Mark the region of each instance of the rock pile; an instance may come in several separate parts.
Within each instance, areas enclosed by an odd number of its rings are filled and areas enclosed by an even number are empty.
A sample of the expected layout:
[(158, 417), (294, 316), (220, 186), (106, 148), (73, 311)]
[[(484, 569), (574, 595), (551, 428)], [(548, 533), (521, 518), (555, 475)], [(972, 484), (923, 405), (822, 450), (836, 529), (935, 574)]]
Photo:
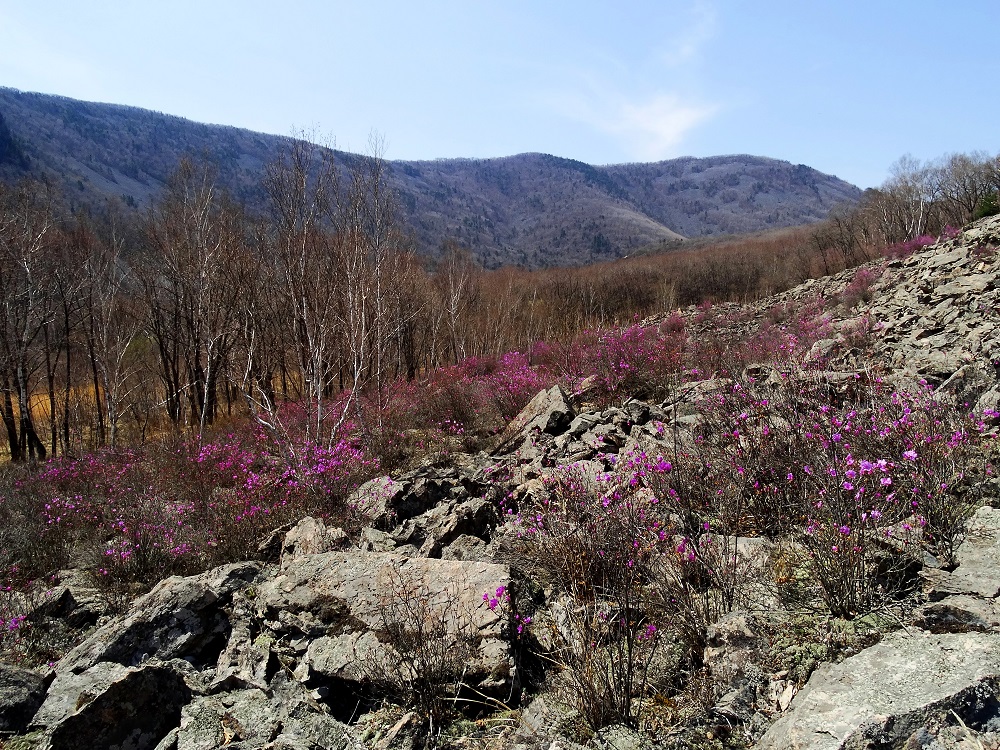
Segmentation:
[[(369, 481), (349, 499), (366, 526), (356, 538), (311, 517), (282, 530), (260, 546), (260, 561), (232, 564), (197, 576), (164, 580), (117, 618), (108, 619), (85, 586), (65, 585), (34, 616), (94, 630), (46, 674), (0, 667), (0, 733), (21, 735), (25, 747), (184, 750), (207, 748), (410, 748), (414, 715), (387, 715), (385, 726), (369, 728), (384, 696), (433, 705), (424, 677), (464, 684), (463, 699), (516, 708), (526, 688), (533, 689), (512, 614), (499, 591), (545, 609), (543, 592), (505, 556), (503, 500), (539, 491), (545, 477), (568, 463), (595, 474), (609, 470), (622, 452), (665, 453), (672, 441), (686, 440), (697, 421), (696, 399), (721, 385), (711, 380), (690, 385), (667, 403), (650, 404), (635, 400), (596, 410), (557, 387), (539, 393), (497, 440), (493, 452), (461, 457)], [(762, 748), (948, 748), (997, 746), (1000, 729), (1000, 511), (984, 506), (970, 522), (953, 570), (924, 569), (924, 600), (904, 629), (840, 662), (817, 669), (804, 688), (786, 673), (768, 674), (758, 655), (771, 626), (751, 613), (736, 612), (711, 628), (703, 662), (721, 688), (709, 712), (722, 725), (739, 727)], [(995, 410), (1000, 399), (1000, 216), (903, 260), (890, 261), (865, 292), (871, 301), (828, 309), (836, 335), (816, 343), (812, 355), (825, 361), (831, 383), (863, 366), (927, 383), (970, 407)], [(522, 748), (567, 746), (580, 717), (549, 695), (535, 698), (503, 741)], [(773, 307), (813, 298), (841, 299), (858, 271), (806, 284), (757, 306), (740, 326), (758, 325)], [(652, 740), (624, 726), (592, 738), (595, 745), (641, 748)], [(557, 622), (556, 604), (538, 619)], [(764, 549), (765, 540), (746, 540), (745, 546)]]
[[(347, 722), (375, 698), (372, 688), (404, 692), (427, 669), (451, 670), (480, 698), (512, 702), (520, 686), (506, 611), (487, 607), (482, 593), (516, 587), (509, 567), (495, 564), (409, 557), (400, 554), (362, 551), (304, 552), (290, 545), (280, 565), (240, 562), (193, 577), (167, 579), (136, 601), (127, 614), (106, 622), (63, 658), (49, 677), (9, 668), (0, 673), (0, 720), (8, 731), (32, 733), (38, 745), (54, 748), (212, 748), (227, 745), (244, 748), (340, 748), (357, 743)], [(427, 663), (430, 638), (448, 645), (437, 664)], [(308, 518), (289, 534), (290, 542), (322, 524)], [(407, 643), (400, 633), (423, 627), (428, 642)]]

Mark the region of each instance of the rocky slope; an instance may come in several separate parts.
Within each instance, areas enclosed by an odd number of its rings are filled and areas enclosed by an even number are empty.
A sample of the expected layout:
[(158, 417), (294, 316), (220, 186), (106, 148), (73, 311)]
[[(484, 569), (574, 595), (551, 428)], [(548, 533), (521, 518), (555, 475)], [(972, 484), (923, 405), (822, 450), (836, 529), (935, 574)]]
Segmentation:
[[(804, 166), (761, 157), (731, 156), (600, 167), (543, 154), (526, 154), (496, 159), (445, 159), (417, 162), (390, 162), (390, 179), (398, 194), (401, 210), (422, 254), (435, 255), (447, 239), (468, 247), (485, 266), (520, 265), (531, 267), (574, 265), (620, 257), (640, 247), (681, 238), (772, 229), (822, 220), (836, 203), (858, 200), (861, 191), (848, 183)], [(0, 88), (0, 179), (16, 179), (27, 174), (51, 179), (74, 207), (113, 197), (144, 207), (157, 196), (183, 155), (207, 160), (217, 165), (221, 184), (253, 209), (262, 209), (266, 199), (258, 185), (263, 169), (289, 142), (285, 138), (221, 126), (206, 125), (130, 107), (85, 102)], [(348, 165), (355, 156), (340, 153), (341, 162)]]
[[(800, 673), (772, 670), (767, 655), (780, 646), (800, 653), (818, 641), (795, 641), (798, 612), (783, 609), (767, 590), (747, 599), (757, 604), (730, 613), (709, 628), (702, 662), (709, 684), (694, 730), (637, 731), (622, 725), (582, 732), (580, 715), (559, 700), (560, 671), (539, 656), (569, 616), (565, 603), (542, 581), (532, 581), (511, 543), (518, 532), (500, 512), (505, 500), (543, 491), (546, 481), (568, 463), (584, 474), (611, 471), (618, 456), (667, 450), (670, 442), (693, 438), (699, 418), (698, 397), (719, 391), (719, 379), (694, 382), (661, 404), (633, 400), (599, 409), (587, 403), (587, 385), (571, 396), (558, 387), (539, 393), (486, 454), (455, 456), (361, 486), (350, 502), (367, 521), (357, 538), (309, 518), (262, 541), (258, 561), (233, 564), (194, 577), (166, 579), (117, 617), (109, 617), (95, 593), (69, 575), (33, 616), (38, 625), (95, 623), (86, 638), (44, 674), (7, 667), (0, 669), (0, 726), (10, 747), (93, 748), (412, 748), (429, 742), (465, 747), (570, 748), (585, 742), (600, 748), (688, 747), (841, 748), (997, 748), (1000, 744), (1000, 500), (994, 485), (967, 525), (951, 569), (925, 556), (919, 586), (902, 615), (902, 627), (880, 639), (885, 627), (855, 623), (838, 662)], [(759, 328), (791, 305), (813, 309), (826, 334), (809, 351), (826, 383), (839, 388), (859, 371), (929, 387), (994, 419), (1000, 386), (1000, 218), (992, 218), (912, 256), (818, 280), (752, 307), (706, 321), (702, 311), (688, 310), (689, 323), (735, 339)], [(457, 736), (428, 735), (425, 718), (458, 699), (473, 707)], [(774, 539), (737, 539), (736, 554), (766, 575), (776, 573), (763, 560)], [(527, 636), (505, 596), (517, 601), (517, 617), (534, 617)], [(450, 679), (465, 685), (456, 696), (439, 687)], [(818, 294), (829, 304), (808, 307)], [(687, 711), (680, 701), (662, 710)], [(777, 373), (757, 368), (755, 378)]]

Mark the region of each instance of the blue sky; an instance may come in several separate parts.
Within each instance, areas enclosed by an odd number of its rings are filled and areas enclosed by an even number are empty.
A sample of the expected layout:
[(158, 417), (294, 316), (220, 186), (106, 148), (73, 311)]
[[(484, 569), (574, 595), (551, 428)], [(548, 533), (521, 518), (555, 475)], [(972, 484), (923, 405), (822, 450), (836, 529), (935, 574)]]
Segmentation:
[(1000, 151), (1000, 55), (995, 51), (1000, 3), (975, 0), (889, 2), (885, 0), (639, 0), (554, 2), (511, 0), (345, 2), (226, 0), (92, 3), (0, 0), (0, 85), (91, 100), (136, 105), (205, 122), (228, 124), (278, 134), (308, 131), (347, 150), (365, 150), (374, 131), (384, 139), (387, 158), (490, 157), (536, 150), (597, 164), (738, 153), (763, 155), (806, 164), (868, 188), (882, 182), (891, 163), (905, 153), (928, 160), (956, 151)]

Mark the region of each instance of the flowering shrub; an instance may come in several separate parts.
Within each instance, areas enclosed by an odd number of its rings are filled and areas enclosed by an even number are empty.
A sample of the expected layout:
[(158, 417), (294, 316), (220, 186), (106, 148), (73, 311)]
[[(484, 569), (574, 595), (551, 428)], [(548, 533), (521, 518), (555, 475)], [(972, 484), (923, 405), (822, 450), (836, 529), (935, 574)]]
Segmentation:
[[(928, 235), (921, 235), (906, 241), (887, 246), (883, 252), (886, 257), (897, 259), (901, 259), (909, 257), (918, 251), (934, 243), (937, 239)], [(955, 235), (947, 235), (948, 229), (947, 227), (943, 236), (948, 240)]]
[(638, 705), (634, 701), (645, 689), (649, 664), (659, 641), (655, 624), (650, 619), (647, 605), (649, 577), (658, 556), (670, 546), (670, 536), (655, 509), (655, 498), (621, 485), (617, 474), (590, 475), (579, 466), (569, 466), (546, 481), (543, 495), (525, 498), (520, 508), (507, 508), (511, 524), (517, 529), (522, 553), (537, 566), (540, 575), (552, 579), (566, 596), (562, 626), (558, 631), (557, 659), (567, 666), (573, 694), (569, 697), (594, 729), (620, 721), (636, 722)]
[(881, 270), (863, 267), (857, 270), (853, 277), (840, 294), (840, 301), (847, 309), (852, 309), (862, 302), (870, 302), (873, 296), (872, 287), (881, 275)]
[(247, 435), (230, 434), (201, 446), (191, 442), (139, 450), (96, 452), (79, 459), (61, 458), (49, 462), (36, 474), (19, 481), (14, 490), (22, 507), (33, 507), (41, 522), (36, 544), (48, 551), (35, 575), (70, 564), (87, 564), (103, 587), (117, 597), (126, 598), (133, 587), (143, 588), (170, 574), (196, 572), (216, 564), (253, 555), (260, 540), (271, 529), (308, 513), (328, 514), (339, 511), (342, 499), (360, 480), (372, 474), (377, 465), (346, 438), (329, 447), (308, 443), (294, 444), (295, 466), (277, 458), (271, 445), (258, 432)]
[(713, 486), (717, 510), (744, 519), (744, 529), (775, 535), (799, 528), (799, 541), (808, 552), (831, 612), (850, 618), (874, 608), (907, 585), (905, 574), (919, 544), (950, 565), (965, 522), (981, 500), (981, 483), (992, 471), (985, 457), (985, 423), (960, 414), (925, 391), (909, 393), (859, 375), (835, 386), (818, 377), (800, 373), (776, 384), (749, 380), (732, 384), (726, 391), (706, 397), (701, 404), (705, 424), (701, 438), (706, 483)]

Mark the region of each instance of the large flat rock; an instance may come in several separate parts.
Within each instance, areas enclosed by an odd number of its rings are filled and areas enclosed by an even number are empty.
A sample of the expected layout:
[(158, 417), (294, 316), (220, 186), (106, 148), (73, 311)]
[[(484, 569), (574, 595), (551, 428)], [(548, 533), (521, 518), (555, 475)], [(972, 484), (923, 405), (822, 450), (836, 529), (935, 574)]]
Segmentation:
[(1000, 595), (1000, 509), (983, 505), (966, 524), (966, 537), (956, 552), (957, 566), (952, 573), (939, 575), (930, 594), (930, 598), (939, 599), (953, 595), (970, 595), (991, 599)]
[(466, 679), (480, 689), (498, 693), (510, 690), (515, 674), (510, 638), (510, 609), (503, 605), (491, 610), (483, 599), (484, 593), (494, 596), (498, 587), (511, 588), (511, 572), (508, 566), (471, 561), (411, 558), (395, 553), (344, 551), (302, 556), (289, 562), (280, 574), (259, 586), (256, 601), (258, 616), (270, 629), (297, 637), (303, 635), (311, 641), (299, 678), (309, 682), (311, 673), (327, 679), (359, 681), (396, 645), (387, 634), (397, 627), (454, 643), (456, 649), (467, 649), (470, 654)]
[(930, 634), (923, 630), (893, 632), (881, 642), (838, 664), (823, 666), (814, 673), (805, 687), (793, 700), (790, 712), (775, 723), (762, 738), (757, 747), (761, 750), (827, 750), (900, 747), (932, 717), (954, 711), (972, 727), (984, 704), (996, 705), (1000, 671), (1000, 634), (990, 633)]

